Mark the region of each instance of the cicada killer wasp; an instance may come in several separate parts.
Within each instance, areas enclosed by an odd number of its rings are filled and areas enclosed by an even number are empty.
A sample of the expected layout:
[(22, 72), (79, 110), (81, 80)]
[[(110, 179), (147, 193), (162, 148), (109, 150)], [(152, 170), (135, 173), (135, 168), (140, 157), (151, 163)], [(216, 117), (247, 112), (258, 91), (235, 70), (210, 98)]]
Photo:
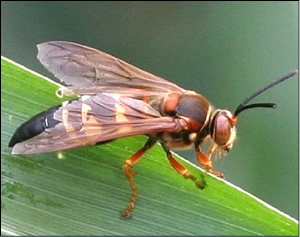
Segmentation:
[[(234, 113), (224, 109), (214, 109), (209, 101), (203, 96), (193, 91), (184, 89), (162, 78), (142, 70), (108, 54), (92, 48), (70, 42), (54, 41), (38, 44), (38, 58), (43, 65), (58, 78), (67, 85), (68, 92), (76, 94), (79, 98), (51, 108), (33, 117), (18, 128), (9, 142), (9, 147), (13, 147), (12, 154), (33, 154), (59, 151), (82, 146), (99, 144), (119, 138), (142, 134), (148, 136), (148, 140), (143, 147), (124, 162), (123, 169), (131, 188), (131, 198), (129, 203), (122, 213), (122, 217), (129, 217), (137, 202), (137, 190), (134, 180), (134, 172), (132, 166), (138, 162), (146, 151), (150, 149), (157, 141), (161, 144), (172, 167), (185, 178), (190, 179), (200, 188), (204, 188), (204, 183), (200, 181), (172, 156), (171, 149), (186, 149), (194, 146), (198, 163), (208, 172), (223, 178), (223, 174), (213, 169), (211, 157), (213, 153), (225, 153), (231, 150), (236, 139), (236, 126), (238, 114), (245, 110), (258, 107), (269, 108), (275, 108), (275, 103), (261, 103), (247, 104), (255, 97), (277, 84), (295, 75), (297, 70), (291, 72), (281, 77), (260, 89), (244, 100), (237, 108)], [(211, 144), (206, 154), (200, 147), (204, 140), (210, 140)]]

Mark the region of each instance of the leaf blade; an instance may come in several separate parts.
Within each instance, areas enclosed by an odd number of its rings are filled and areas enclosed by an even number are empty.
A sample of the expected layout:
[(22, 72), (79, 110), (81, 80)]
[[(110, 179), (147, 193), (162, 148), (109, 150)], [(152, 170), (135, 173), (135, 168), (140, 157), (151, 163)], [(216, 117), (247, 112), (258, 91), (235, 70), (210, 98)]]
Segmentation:
[[(121, 168), (124, 160), (142, 146), (146, 138), (142, 136), (122, 139), (101, 146), (80, 148), (62, 153), (65, 158), (60, 160), (57, 153), (45, 154), (30, 156), (10, 156), (10, 150), (7, 146), (10, 137), (16, 128), (29, 117), (62, 101), (54, 95), (57, 89), (57, 85), (3, 58), (1, 58), (1, 122), (1, 174), (2, 178), (1, 191), (1, 222), (4, 229), (20, 234), (53, 235), (209, 235), (295, 235), (298, 231), (298, 225), (296, 221), (281, 214), (227, 183), (205, 174), (205, 179), (208, 185), (204, 190), (198, 190), (193, 183), (180, 177), (170, 166), (161, 147), (157, 145), (146, 154), (142, 161), (134, 167), (137, 173), (135, 178), (138, 186), (139, 196), (138, 204), (131, 220), (125, 221), (119, 218), (120, 212), (126, 205), (129, 200), (130, 194), (129, 186)], [(179, 158), (195, 175), (201, 177), (202, 171), (183, 160)]]

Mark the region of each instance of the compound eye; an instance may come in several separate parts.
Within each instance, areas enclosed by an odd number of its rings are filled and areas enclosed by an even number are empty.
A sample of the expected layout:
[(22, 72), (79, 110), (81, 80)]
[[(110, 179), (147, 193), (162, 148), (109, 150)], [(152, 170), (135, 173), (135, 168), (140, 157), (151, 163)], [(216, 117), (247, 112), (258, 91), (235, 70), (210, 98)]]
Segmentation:
[(213, 136), (214, 141), (219, 145), (217, 146), (223, 146), (227, 144), (231, 137), (232, 126), (230, 121), (228, 117), (225, 115), (221, 113), (219, 113), (216, 117), (214, 127), (214, 138)]

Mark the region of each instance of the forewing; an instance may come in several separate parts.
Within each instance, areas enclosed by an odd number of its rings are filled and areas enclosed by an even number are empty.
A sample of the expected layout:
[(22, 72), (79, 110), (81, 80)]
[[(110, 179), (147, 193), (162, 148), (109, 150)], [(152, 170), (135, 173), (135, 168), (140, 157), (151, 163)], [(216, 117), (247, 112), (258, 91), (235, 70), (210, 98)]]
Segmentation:
[[(143, 101), (130, 98), (123, 98), (114, 94), (107, 94), (103, 93), (95, 96), (87, 97), (82, 97), (81, 99), (72, 101), (60, 107), (54, 113), (52, 118), (59, 122), (54, 124), (55, 126), (47, 128), (40, 134), (28, 140), (15, 144), (12, 153), (15, 154), (27, 154), (42, 153), (65, 150), (72, 148), (105, 142), (123, 137), (141, 134), (150, 134), (165, 131), (171, 132), (177, 129), (178, 125), (175, 119), (170, 117), (162, 117), (159, 112)], [(45, 121), (46, 125), (49, 122)]]
[(145, 91), (158, 93), (171, 91), (184, 92), (185, 90), (174, 84), (164, 79), (142, 70), (106, 53), (100, 51), (86, 46), (69, 42), (59, 41), (53, 41), (38, 44), (38, 58), (43, 65), (58, 78), (67, 85), (72, 85), (71, 90), (75, 93), (80, 95), (85, 94), (96, 94), (102, 92), (113, 93), (117, 93), (121, 94), (129, 89), (133, 93), (137, 93)]

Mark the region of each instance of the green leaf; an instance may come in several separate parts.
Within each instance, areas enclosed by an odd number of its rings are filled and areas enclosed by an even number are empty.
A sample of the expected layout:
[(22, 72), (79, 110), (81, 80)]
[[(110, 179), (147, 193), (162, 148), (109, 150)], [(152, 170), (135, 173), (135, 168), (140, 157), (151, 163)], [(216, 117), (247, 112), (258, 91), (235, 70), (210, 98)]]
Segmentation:
[(170, 166), (161, 147), (157, 145), (147, 153), (144, 158), (133, 167), (138, 174), (134, 177), (138, 187), (139, 198), (137, 206), (133, 213), (133, 218), (126, 220), (120, 218), (120, 211), (127, 205), (130, 198), (130, 191), (128, 182), (123, 173), (122, 166), (125, 159), (142, 147), (146, 140), (144, 136), (122, 139), (100, 146), (85, 147), (59, 153), (55, 153), (25, 156), (11, 156), (11, 149), (7, 147), (10, 138), (17, 127), (32, 116), (54, 105), (58, 104), (63, 101), (54, 95), (58, 85), (23, 67), (2, 57), (1, 62), (1, 196), (1, 222), (2, 234), (9, 235), (162, 235), (298, 235), (298, 226), (297, 221), (279, 211), (229, 183), (206, 174), (200, 169), (181, 158), (177, 157), (194, 175), (200, 178), (204, 175), (207, 186), (204, 190), (197, 189), (193, 182), (186, 180), (175, 172)]

